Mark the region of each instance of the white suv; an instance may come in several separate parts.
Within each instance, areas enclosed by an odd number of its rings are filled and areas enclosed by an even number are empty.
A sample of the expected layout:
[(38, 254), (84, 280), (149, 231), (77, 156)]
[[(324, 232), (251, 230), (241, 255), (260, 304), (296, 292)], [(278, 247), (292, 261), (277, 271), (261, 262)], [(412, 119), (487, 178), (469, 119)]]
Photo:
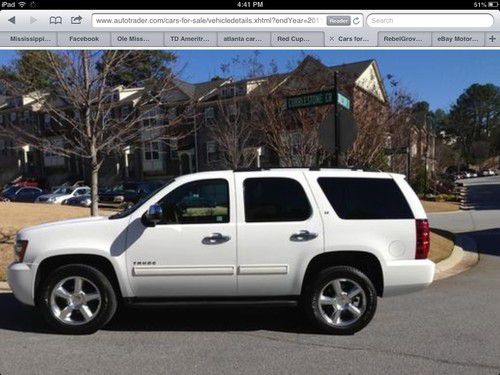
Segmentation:
[(114, 216), (77, 219), (45, 224), (21, 230), (17, 235), (15, 246), (17, 261), (9, 266), (8, 279), (14, 294), (23, 303), (36, 306), (53, 328), (65, 333), (91, 333), (102, 327), (114, 316), (119, 300), (126, 304), (167, 306), (187, 303), (300, 304), (311, 319), (323, 330), (330, 333), (354, 333), (368, 324), (375, 313), (378, 296), (390, 296), (420, 290), (433, 281), (434, 263), (426, 259), (429, 251), (429, 229), (425, 213), (417, 197), (402, 175), (346, 169), (269, 169), (271, 170), (205, 172), (178, 177), (140, 203)]

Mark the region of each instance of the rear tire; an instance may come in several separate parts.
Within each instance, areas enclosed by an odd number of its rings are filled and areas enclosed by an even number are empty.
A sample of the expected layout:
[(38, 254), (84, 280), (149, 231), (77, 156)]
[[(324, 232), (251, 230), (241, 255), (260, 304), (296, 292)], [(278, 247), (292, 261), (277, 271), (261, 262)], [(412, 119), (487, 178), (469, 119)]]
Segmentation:
[(81, 264), (75, 264), (62, 266), (52, 271), (46, 279), (41, 282), (36, 305), (49, 325), (57, 332), (68, 334), (87, 334), (94, 333), (110, 321), (117, 309), (117, 298), (113, 287), (107, 277), (100, 271), (93, 267)]
[(377, 295), (376, 290), (369, 278), (358, 269), (348, 266), (336, 266), (322, 270), (316, 275), (305, 289), (303, 303), (306, 313), (312, 322), (322, 331), (326, 333), (344, 335), (353, 334), (364, 328), (372, 319), (375, 313), (377, 304)]

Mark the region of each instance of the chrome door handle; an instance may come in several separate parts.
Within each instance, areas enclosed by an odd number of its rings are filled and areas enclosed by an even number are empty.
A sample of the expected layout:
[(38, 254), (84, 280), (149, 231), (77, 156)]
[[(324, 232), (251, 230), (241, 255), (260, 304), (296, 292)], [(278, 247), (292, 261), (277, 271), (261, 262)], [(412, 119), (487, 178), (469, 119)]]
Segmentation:
[(213, 245), (223, 243), (228, 241), (232, 238), (230, 236), (226, 236), (221, 234), (222, 233), (213, 233), (208, 236), (204, 237), (202, 240), (202, 244), (209, 245)]
[(290, 236), (290, 240), (294, 242), (299, 242), (308, 241), (316, 238), (319, 235), (316, 233), (310, 232), (307, 230), (300, 230), (299, 232), (295, 233)]

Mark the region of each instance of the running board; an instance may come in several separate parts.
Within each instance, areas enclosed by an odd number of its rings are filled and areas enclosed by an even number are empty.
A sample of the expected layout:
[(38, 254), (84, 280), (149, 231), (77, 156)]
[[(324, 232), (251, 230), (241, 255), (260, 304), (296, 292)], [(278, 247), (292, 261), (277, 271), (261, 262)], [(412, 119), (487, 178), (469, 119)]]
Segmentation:
[(288, 296), (284, 297), (260, 298), (140, 298), (136, 297), (132, 298), (124, 298), (124, 304), (131, 307), (213, 307), (218, 307), (222, 306), (226, 307), (235, 306), (275, 306), (292, 307), (298, 305), (298, 297), (292, 296)]

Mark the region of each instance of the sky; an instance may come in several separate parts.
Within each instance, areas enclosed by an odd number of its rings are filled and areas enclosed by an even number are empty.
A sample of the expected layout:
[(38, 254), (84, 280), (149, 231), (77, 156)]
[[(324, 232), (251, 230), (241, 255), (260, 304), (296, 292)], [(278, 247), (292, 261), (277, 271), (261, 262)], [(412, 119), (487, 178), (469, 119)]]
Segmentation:
[[(309, 51), (291, 50), (260, 50), (258, 59), (267, 67), (272, 60), (276, 63), (280, 73), (289, 70), (290, 62), (296, 61), (305, 55), (310, 54), (318, 58), (326, 65), (334, 65), (370, 59), (377, 59), (383, 78), (389, 74), (395, 77), (403, 88), (412, 94), (415, 99), (428, 101), (432, 109), (441, 108), (447, 110), (467, 87), (474, 83), (492, 83), (500, 86), (500, 50), (354, 50), (313, 50)], [(252, 56), (255, 52), (250, 50), (177, 50), (178, 59), (177, 68), (182, 78), (191, 82), (200, 82), (208, 80), (216, 75), (226, 76), (220, 69), (222, 64), (230, 62), (237, 57), (244, 59)], [(16, 51), (0, 51), (0, 65), (9, 63), (16, 55)], [(233, 74), (238, 75), (244, 72), (235, 70)]]

